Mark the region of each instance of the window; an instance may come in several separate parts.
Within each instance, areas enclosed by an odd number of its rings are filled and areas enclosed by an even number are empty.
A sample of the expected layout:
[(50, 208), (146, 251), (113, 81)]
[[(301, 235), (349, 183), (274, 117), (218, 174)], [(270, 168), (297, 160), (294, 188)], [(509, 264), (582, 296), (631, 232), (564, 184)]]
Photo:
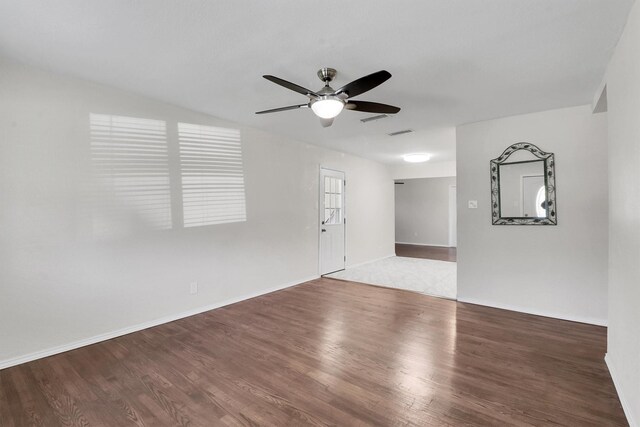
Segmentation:
[(245, 195), (240, 130), (183, 123), (178, 123), (184, 223), (184, 227), (191, 227), (234, 222), (246, 221)]
[(101, 235), (111, 235), (125, 231), (129, 228), (140, 224), (155, 229), (170, 229), (172, 225), (170, 183), (166, 126), (165, 121), (99, 114), (90, 114), (90, 141), (92, 162), (98, 187), (95, 193), (97, 210), (93, 216), (94, 233)]
[(340, 224), (342, 221), (342, 190), (343, 184), (342, 179), (333, 177), (325, 176), (324, 189), (324, 195), (325, 199), (324, 204), (324, 224)]

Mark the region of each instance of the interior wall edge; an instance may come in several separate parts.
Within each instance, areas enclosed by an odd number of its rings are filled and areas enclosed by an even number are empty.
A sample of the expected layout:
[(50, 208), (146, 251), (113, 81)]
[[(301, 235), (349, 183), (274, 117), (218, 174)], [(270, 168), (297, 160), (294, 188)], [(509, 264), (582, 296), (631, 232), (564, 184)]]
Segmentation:
[(606, 353), (604, 359), (615, 387), (617, 394), (630, 427), (640, 427), (640, 424), (634, 419), (629, 402), (624, 392), (616, 366), (614, 359), (610, 353)]
[(458, 294), (458, 302), (485, 306), (500, 309), (512, 311), (557, 319), (600, 326), (607, 327), (607, 320), (598, 318), (560, 314), (553, 312), (531, 309), (527, 307), (497, 303), (488, 300), (460, 297)]
[(0, 360), (0, 370), (25, 363), (55, 355), (122, 336), (192, 316), (254, 298), (301, 284), (321, 277), (316, 275), (300, 279), (259, 291), (232, 298), (204, 306), (179, 313), (173, 314), (149, 321), (133, 325), (127, 327), (49, 348), (4, 360)]

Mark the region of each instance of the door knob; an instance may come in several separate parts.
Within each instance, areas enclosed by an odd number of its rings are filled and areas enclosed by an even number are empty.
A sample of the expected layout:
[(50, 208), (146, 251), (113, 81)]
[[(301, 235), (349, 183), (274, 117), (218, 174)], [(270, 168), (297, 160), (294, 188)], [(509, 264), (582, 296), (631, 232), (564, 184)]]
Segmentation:
[(321, 229), (322, 232), (326, 232), (326, 229)]

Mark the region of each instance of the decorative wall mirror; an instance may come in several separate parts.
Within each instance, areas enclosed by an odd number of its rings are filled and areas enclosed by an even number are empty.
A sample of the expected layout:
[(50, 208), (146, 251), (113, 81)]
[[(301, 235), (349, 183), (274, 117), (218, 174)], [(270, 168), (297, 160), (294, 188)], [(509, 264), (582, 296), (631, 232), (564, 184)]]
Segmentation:
[(545, 152), (533, 144), (521, 142), (510, 146), (497, 158), (490, 161), (491, 183), (492, 225), (557, 225), (557, 216), (555, 186), (555, 165), (554, 154)]

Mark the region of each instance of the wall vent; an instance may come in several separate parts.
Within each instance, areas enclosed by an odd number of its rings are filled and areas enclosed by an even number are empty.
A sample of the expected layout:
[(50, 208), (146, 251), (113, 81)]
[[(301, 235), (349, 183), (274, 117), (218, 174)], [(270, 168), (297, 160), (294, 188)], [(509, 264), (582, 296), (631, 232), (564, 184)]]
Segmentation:
[(408, 133), (415, 132), (411, 129), (404, 129), (406, 130), (395, 131), (397, 132), (392, 132), (387, 135), (391, 136), (395, 136)]
[(386, 118), (389, 117), (387, 114), (379, 114), (381, 115), (378, 115), (367, 117), (359, 120), (363, 123), (367, 123), (368, 122)]

